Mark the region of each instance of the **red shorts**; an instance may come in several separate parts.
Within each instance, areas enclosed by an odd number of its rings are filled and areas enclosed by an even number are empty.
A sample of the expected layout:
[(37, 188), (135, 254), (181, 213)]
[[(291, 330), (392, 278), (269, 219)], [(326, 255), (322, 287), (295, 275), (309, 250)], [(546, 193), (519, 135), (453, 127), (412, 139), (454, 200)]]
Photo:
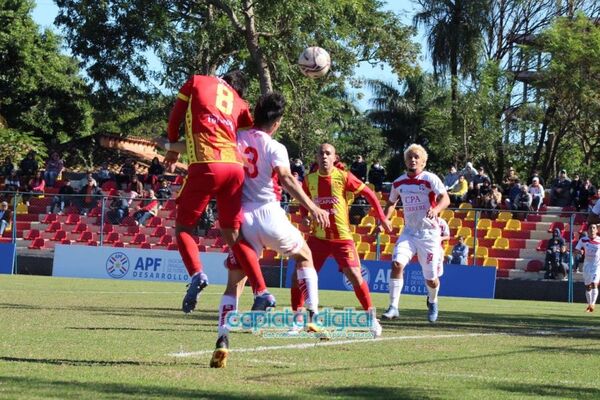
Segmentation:
[(338, 265), (338, 269), (341, 273), (344, 268), (353, 268), (361, 266), (359, 257), (353, 240), (325, 240), (310, 236), (307, 241), (307, 243), (312, 253), (314, 265), (317, 272), (321, 269), (327, 257), (333, 256)]
[(239, 229), (241, 222), (241, 203), (244, 175), (244, 171), (241, 165), (230, 163), (196, 163), (190, 165), (188, 174), (176, 200), (177, 206), (177, 215), (176, 220), (177, 224), (190, 227), (195, 226), (200, 217), (205, 210), (210, 200), (214, 197), (217, 203), (219, 224), (221, 228)]

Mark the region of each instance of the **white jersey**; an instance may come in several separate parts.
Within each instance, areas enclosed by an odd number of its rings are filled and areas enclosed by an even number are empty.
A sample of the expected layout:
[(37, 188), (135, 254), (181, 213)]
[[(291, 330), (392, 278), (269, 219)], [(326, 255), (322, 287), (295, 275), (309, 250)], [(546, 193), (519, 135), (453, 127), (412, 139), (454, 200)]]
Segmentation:
[(593, 214), (600, 215), (600, 200), (597, 200), (593, 207), (591, 211)]
[(402, 175), (393, 182), (389, 198), (390, 202), (395, 202), (401, 198), (404, 213), (405, 227), (404, 229), (413, 234), (423, 230), (439, 229), (436, 222), (426, 217), (427, 211), (436, 204), (437, 196), (446, 192), (445, 187), (440, 179), (434, 174), (427, 171), (423, 171), (418, 176), (410, 177), (406, 174)]
[(580, 239), (576, 246), (576, 250), (584, 251), (584, 270), (586, 265), (600, 265), (600, 238), (597, 237), (592, 240), (586, 238)]
[(238, 147), (244, 159), (245, 181), (244, 180), (242, 203), (245, 209), (249, 207), (254, 208), (272, 202), (279, 202), (281, 199), (281, 188), (274, 170), (275, 167), (282, 166), (290, 168), (288, 153), (286, 148), (266, 133), (255, 129), (238, 132), (237, 137)]

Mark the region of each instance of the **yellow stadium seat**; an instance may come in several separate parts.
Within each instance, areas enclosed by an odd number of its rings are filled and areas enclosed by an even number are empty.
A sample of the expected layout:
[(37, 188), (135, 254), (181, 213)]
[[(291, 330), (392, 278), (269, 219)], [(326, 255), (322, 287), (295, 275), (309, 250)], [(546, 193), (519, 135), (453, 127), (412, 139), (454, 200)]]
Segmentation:
[(376, 260), (376, 252), (370, 252), (372, 251), (365, 253), (365, 255), (363, 257), (364, 260)]
[(507, 238), (504, 238), (500, 237), (496, 239), (492, 248), (497, 249), (509, 249), (510, 246), (509, 241)]
[(478, 258), (484, 258), (488, 257), (489, 252), (488, 249), (489, 248), (478, 246), (476, 250), (475, 255)]
[(404, 226), (404, 221), (403, 217), (396, 216), (392, 218), (391, 222), (393, 227), (395, 228), (399, 228), (403, 226)]
[(469, 210), (464, 218), (467, 221), (474, 221), (476, 213), (476, 211), (470, 210), (470, 212)]
[(375, 217), (368, 215), (364, 217), (363, 218), (360, 223), (360, 226), (375, 226), (376, 224), (376, 222)]
[[(475, 246), (476, 241), (474, 237), (468, 236), (469, 237), (465, 237), (465, 244), (471, 249), (473, 249)], [(477, 242), (478, 244), (478, 241)]]
[(501, 211), (498, 215), (496, 219), (498, 221), (507, 221), (511, 219), (512, 219), (512, 213), (508, 211)]
[(519, 220), (513, 219), (509, 219), (506, 223), (506, 224), (504, 228), (505, 230), (514, 231), (520, 231), (521, 229), (521, 223)]
[(352, 234), (353, 240), (355, 243), (360, 243), (362, 241), (362, 237), (361, 235), (357, 233), (354, 233)]
[(379, 241), (380, 245), (386, 245), (391, 242), (391, 238), (389, 234), (388, 234), (383, 233), (379, 234)]
[(459, 209), (469, 209), (473, 208), (471, 204), (467, 202), (464, 202), (459, 205)]
[(363, 255), (370, 251), (370, 244), (365, 242), (361, 242), (356, 245), (357, 253), (358, 251), (359, 255)]
[(352, 224), (349, 225), (350, 229), (350, 232), (355, 233), (356, 231), (356, 225)]
[(448, 221), (448, 225), (450, 229), (458, 229), (462, 227), (462, 220), (459, 218), (452, 218)]
[(487, 233), (485, 237), (485, 239), (496, 239), (500, 237), (502, 237), (502, 230), (499, 228), (490, 228)]
[(452, 254), (453, 247), (451, 246), (447, 246), (449, 247), (445, 248), (444, 254), (447, 256), (451, 256)]
[(25, 203), (19, 202), (19, 204), (17, 204), (16, 213), (17, 214), (28, 214), (28, 207)]
[(489, 230), (491, 227), (492, 229), (492, 223), (491, 219), (485, 218), (480, 218), (477, 224), (477, 228), (480, 230)]
[(498, 261), (496, 258), (490, 257), (486, 257), (483, 262), (483, 266), (487, 267), (491, 267), (498, 268)]
[(391, 243), (387, 243), (389, 244), (386, 244), (382, 252), (382, 254), (392, 254), (395, 246), (395, 244)]
[(448, 221), (450, 221), (453, 217), (454, 219), (454, 212), (453, 210), (445, 209), (440, 213), (440, 217), (445, 220)]
[(455, 236), (457, 237), (459, 236), (468, 237), (472, 236), (472, 233), (471, 228), (467, 227), (460, 227), (457, 232)]

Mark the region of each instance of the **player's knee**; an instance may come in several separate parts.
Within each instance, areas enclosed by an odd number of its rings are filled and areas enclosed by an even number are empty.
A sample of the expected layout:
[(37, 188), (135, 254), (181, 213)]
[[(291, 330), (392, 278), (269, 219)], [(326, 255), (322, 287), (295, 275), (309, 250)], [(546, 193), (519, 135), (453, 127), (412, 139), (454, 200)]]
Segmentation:
[(433, 279), (435, 280), (426, 280), (426, 285), (433, 289), (437, 288), (439, 285), (439, 280), (437, 279)]
[(392, 271), (396, 273), (400, 273), (403, 271), (404, 267), (401, 263), (394, 261), (392, 263)]

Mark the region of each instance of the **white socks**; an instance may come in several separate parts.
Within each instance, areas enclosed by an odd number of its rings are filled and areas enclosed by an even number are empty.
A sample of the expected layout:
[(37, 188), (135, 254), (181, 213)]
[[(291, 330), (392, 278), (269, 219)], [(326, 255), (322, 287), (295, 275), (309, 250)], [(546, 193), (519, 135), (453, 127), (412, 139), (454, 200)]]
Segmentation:
[(237, 298), (234, 296), (224, 294), (221, 299), (219, 310), (218, 335), (218, 337), (229, 334), (229, 329), (226, 323), (227, 322), (226, 317), (229, 312), (233, 311), (237, 311), (238, 305)]
[(428, 298), (429, 303), (437, 303), (438, 299), (438, 294), (440, 286), (439, 283), (438, 286), (436, 288), (432, 288), (427, 285), (426, 286), (428, 293)]
[(398, 309), (401, 292), (404, 285), (404, 281), (403, 277), (398, 279), (390, 278), (389, 289), (390, 305)]
[(316, 270), (313, 268), (299, 268), (297, 271), (297, 278), (299, 287), (305, 298), (306, 308), (318, 314), (319, 297), (318, 296), (318, 276)]
[(599, 288), (595, 288), (588, 291), (586, 291), (586, 296), (589, 305), (595, 305), (596, 302), (598, 297), (599, 292)]

